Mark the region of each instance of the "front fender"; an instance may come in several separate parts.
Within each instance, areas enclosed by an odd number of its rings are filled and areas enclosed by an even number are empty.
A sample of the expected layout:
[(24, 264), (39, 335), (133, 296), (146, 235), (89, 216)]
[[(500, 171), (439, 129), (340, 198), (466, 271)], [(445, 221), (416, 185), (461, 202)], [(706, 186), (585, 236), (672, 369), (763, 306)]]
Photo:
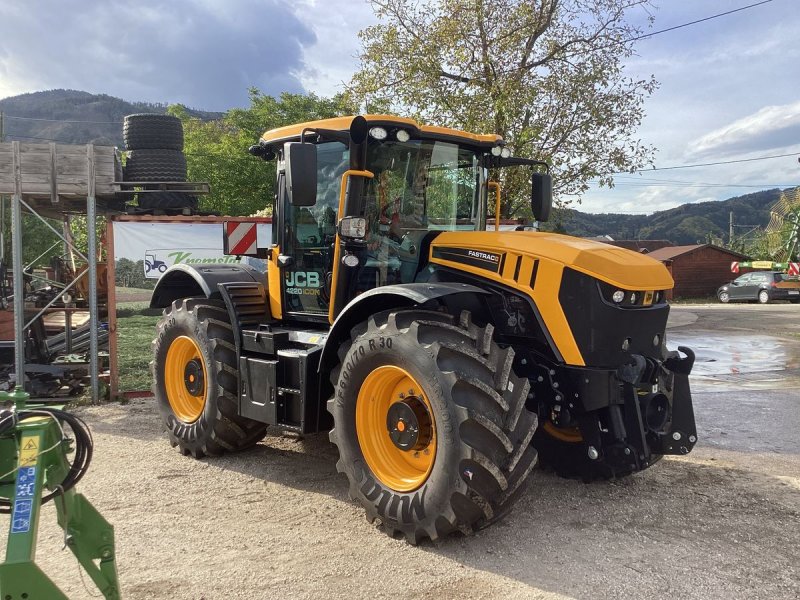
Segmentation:
[(208, 264), (202, 265), (176, 264), (171, 267), (161, 276), (154, 290), (150, 303), (150, 308), (164, 308), (170, 306), (173, 301), (181, 298), (202, 296), (209, 299), (222, 299), (218, 284), (236, 282), (252, 283), (253, 282), (264, 283), (264, 276), (250, 266), (238, 264)]
[(412, 283), (406, 284), (392, 285), (375, 288), (359, 295), (347, 304), (334, 322), (326, 341), (320, 361), (320, 371), (328, 370), (336, 364), (338, 348), (349, 338), (352, 328), (357, 324), (364, 321), (371, 315), (393, 308), (409, 308), (422, 305), (430, 301), (461, 294), (489, 294), (484, 290), (473, 285), (458, 283)]

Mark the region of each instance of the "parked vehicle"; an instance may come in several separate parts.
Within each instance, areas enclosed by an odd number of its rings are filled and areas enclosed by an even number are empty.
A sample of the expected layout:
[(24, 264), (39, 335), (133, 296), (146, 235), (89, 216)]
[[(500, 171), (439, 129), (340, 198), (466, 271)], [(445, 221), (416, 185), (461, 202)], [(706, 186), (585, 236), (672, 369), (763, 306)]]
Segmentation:
[(776, 300), (787, 300), (793, 303), (800, 303), (800, 279), (796, 276), (790, 276), (784, 273), (775, 271), (764, 271), (744, 274), (728, 284), (721, 286), (717, 292), (718, 299), (723, 303), (742, 301), (756, 301), (763, 304)]

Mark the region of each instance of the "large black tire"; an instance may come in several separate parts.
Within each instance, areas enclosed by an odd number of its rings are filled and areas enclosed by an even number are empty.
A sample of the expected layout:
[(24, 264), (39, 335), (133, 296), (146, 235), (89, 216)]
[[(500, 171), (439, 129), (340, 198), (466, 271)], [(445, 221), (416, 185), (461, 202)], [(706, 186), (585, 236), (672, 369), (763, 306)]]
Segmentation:
[(139, 207), (143, 209), (176, 209), (189, 208), (196, 211), (198, 205), (198, 200), (196, 196), (182, 192), (150, 192), (137, 195)]
[[(173, 447), (177, 446), (183, 454), (200, 458), (207, 455), (219, 455), (226, 451), (237, 451), (253, 446), (264, 437), (266, 425), (240, 416), (237, 410), (237, 370), (234, 338), (228, 314), (222, 303), (200, 298), (188, 298), (175, 301), (164, 313), (157, 326), (157, 335), (152, 344), (154, 360), (151, 364), (153, 379), (153, 393)], [(205, 373), (205, 396), (201, 415), (195, 420), (184, 420), (177, 415), (170, 401), (165, 380), (167, 355), (171, 346), (181, 337), (191, 339), (199, 349)]]
[(170, 115), (152, 114), (131, 114), (125, 117), (123, 127), (123, 139), (128, 150), (153, 149), (167, 149), (183, 151), (184, 137), (182, 123), (179, 118)]
[[(540, 466), (553, 471), (558, 475), (565, 478), (582, 480), (586, 482), (606, 480), (627, 477), (636, 471), (630, 470), (623, 471), (617, 470), (612, 470), (602, 463), (589, 458), (586, 444), (582, 441), (566, 441), (562, 439), (558, 439), (549, 433), (545, 427), (545, 421), (542, 417), (532, 442), (538, 453)], [(649, 467), (661, 460), (662, 455), (651, 455)]]
[[(351, 340), (339, 349), (340, 366), (331, 373), (336, 395), (327, 404), (335, 422), (329, 438), (339, 449), (338, 471), (348, 476), (350, 497), (364, 506), (369, 522), (379, 521), (389, 536), (400, 532), (414, 545), (426, 537), (435, 541), (457, 530), (468, 534), (504, 516), (525, 488), (527, 478), (536, 463), (536, 452), (530, 442), (536, 427), (537, 416), (524, 407), (530, 389), (528, 380), (516, 376), (512, 369), (514, 349), (502, 349), (492, 340), (493, 326), (479, 327), (471, 322), (469, 312), (463, 312), (458, 322), (449, 315), (419, 309), (376, 314), (353, 330)], [(356, 419), (356, 405), (364, 379), (381, 367), (402, 368), (418, 382), (428, 400), (435, 429), (435, 451), (431, 470), (418, 488), (403, 492), (389, 486), (372, 470), (362, 450)]]
[(182, 152), (174, 150), (150, 149), (136, 150), (130, 152), (124, 171), (125, 181), (138, 182), (186, 182), (187, 170), (186, 159)]

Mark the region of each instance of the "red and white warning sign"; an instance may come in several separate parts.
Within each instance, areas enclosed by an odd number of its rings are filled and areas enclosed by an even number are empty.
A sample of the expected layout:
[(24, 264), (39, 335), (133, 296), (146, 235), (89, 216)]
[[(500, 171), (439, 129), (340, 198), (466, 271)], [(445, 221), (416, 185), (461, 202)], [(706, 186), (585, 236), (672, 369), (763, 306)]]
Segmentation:
[(739, 271), (739, 262), (737, 261), (733, 261), (731, 264), (731, 272), (736, 273), (740, 272)]
[(253, 222), (235, 222), (229, 221), (224, 223), (224, 234), (223, 239), (224, 253), (228, 255), (248, 255), (253, 256), (257, 255), (257, 225)]
[(788, 273), (789, 275), (793, 275), (795, 276), (800, 275), (800, 263), (794, 262), (790, 262), (788, 265)]

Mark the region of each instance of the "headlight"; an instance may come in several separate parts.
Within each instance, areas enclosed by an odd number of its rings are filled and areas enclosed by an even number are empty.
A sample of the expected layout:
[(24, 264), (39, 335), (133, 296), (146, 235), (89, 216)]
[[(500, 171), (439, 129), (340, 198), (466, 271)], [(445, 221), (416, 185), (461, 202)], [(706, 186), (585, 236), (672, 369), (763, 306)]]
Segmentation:
[(402, 143), (408, 142), (410, 138), (410, 134), (405, 130), (401, 129), (398, 129), (395, 135), (397, 140), (398, 141)]
[(386, 129), (382, 127), (372, 127), (369, 132), (370, 136), (377, 140), (385, 140), (388, 134)]
[(612, 298), (613, 301), (618, 304), (622, 302), (624, 299), (625, 294), (622, 290), (618, 290), (613, 293)]
[(636, 304), (637, 299), (637, 295), (636, 292), (632, 292), (630, 296), (630, 303), (632, 304)]
[(501, 154), (502, 150), (499, 146), (495, 146), (491, 148), (491, 152), (492, 156), (499, 157)]

